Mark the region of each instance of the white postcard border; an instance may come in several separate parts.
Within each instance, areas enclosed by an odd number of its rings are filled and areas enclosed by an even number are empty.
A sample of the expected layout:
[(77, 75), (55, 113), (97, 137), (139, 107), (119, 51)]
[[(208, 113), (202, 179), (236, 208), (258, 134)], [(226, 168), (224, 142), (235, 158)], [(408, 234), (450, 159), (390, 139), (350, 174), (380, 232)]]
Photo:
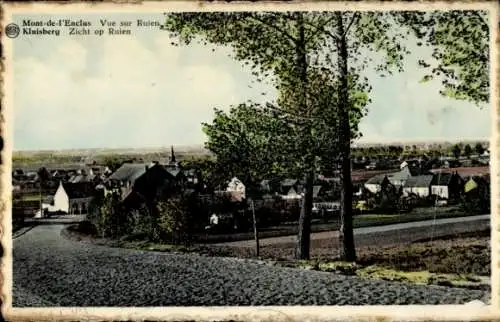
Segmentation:
[(499, 143), (498, 51), (499, 9), (495, 2), (470, 1), (461, 3), (457, 2), (319, 2), (289, 2), (229, 3), (221, 2), (213, 3), (189, 1), (170, 1), (166, 2), (122, 3), (16, 3), (2, 4), (2, 30), (9, 23), (11, 14), (32, 13), (41, 13), (94, 12), (109, 13), (118, 11), (122, 12), (187, 11), (236, 11), (259, 10), (277, 11), (300, 10), (314, 11), (319, 10), (404, 10), (413, 9), (420, 10), (443, 9), (485, 9), (491, 12), (490, 44), (491, 60), (491, 96), (492, 114), (491, 161), (492, 223), (492, 302), (490, 306), (479, 307), (463, 305), (419, 306), (294, 306), (252, 307), (169, 307), (139, 308), (135, 307), (119, 308), (79, 308), (12, 308), (12, 253), (11, 208), (12, 132), (14, 112), (12, 98), (12, 76), (10, 69), (12, 58), (12, 41), (2, 33), (3, 56), (2, 119), (2, 133), (4, 140), (1, 169), (1, 203), (3, 260), (2, 265), (2, 314), (8, 320), (91, 320), (95, 319), (106, 320), (274, 320), (370, 320), (376, 317), (385, 319), (438, 320), (466, 320), (489, 319), (500, 316), (500, 294), (499, 290), (500, 276), (500, 243), (499, 202), (499, 187), (498, 149)]

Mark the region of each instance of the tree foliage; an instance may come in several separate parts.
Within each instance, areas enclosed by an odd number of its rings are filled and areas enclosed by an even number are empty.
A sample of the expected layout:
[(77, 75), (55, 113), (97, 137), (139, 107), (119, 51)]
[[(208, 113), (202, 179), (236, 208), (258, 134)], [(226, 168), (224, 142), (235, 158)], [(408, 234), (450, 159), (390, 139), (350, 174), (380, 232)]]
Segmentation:
[(40, 181), (45, 182), (49, 180), (51, 176), (50, 172), (44, 167), (42, 167), (38, 169), (37, 174), (40, 180)]
[(161, 232), (158, 226), (158, 221), (156, 209), (151, 209), (143, 204), (141, 207), (134, 209), (129, 209), (123, 212), (121, 216), (126, 216), (127, 220), (125, 224), (128, 226), (126, 228), (123, 232), (128, 235), (127, 239), (132, 239), (147, 240), (155, 242), (161, 241)]
[(479, 141), (478, 144), (477, 142), (474, 148), (475, 153), (479, 154), (477, 155), (482, 155), (485, 151), (485, 150), (483, 146)]
[(125, 159), (125, 157), (115, 156), (106, 156), (103, 161), (104, 165), (108, 167), (112, 172), (116, 171), (123, 163)]
[(400, 198), (402, 194), (398, 188), (391, 184), (385, 184), (379, 192), (375, 194), (375, 203), (376, 211), (384, 213), (394, 213), (399, 210)]
[(121, 210), (121, 195), (117, 192), (110, 192), (102, 198), (95, 198), (89, 207), (88, 219), (94, 226), (100, 237), (109, 237), (114, 238), (123, 235), (127, 229), (125, 222), (127, 218)]
[[(292, 132), (294, 157), (303, 167), (306, 179), (306, 190), (299, 223), (298, 248), (298, 257), (307, 258), (308, 254), (312, 200), (312, 184), (317, 166), (318, 156), (328, 158), (335, 154), (339, 155), (342, 191), (341, 198), (341, 242), (344, 246), (342, 252), (344, 259), (355, 260), (355, 255), (352, 228), (352, 188), (350, 162), (350, 144), (358, 131), (351, 121), (364, 114), (363, 108), (369, 103), (368, 94), (371, 89), (367, 80), (359, 77), (366, 68), (374, 67), (380, 76), (403, 70), (404, 56), (409, 53), (403, 41), (409, 34), (401, 25), (408, 27), (420, 38), (436, 48), (434, 56), (441, 64), (431, 72), (446, 74), (444, 94), (461, 99), (484, 100), (482, 90), (483, 84), (473, 85), (470, 78), (478, 71), (471, 64), (459, 70), (451, 68), (465, 61), (456, 59), (460, 54), (462, 41), (455, 45), (446, 38), (440, 26), (444, 24), (457, 40), (459, 36), (446, 22), (447, 13), (433, 14), (430, 18), (418, 12), (211, 12), (206, 13), (168, 13), (163, 29), (169, 31), (172, 37), (185, 44), (195, 41), (231, 47), (234, 58), (249, 66), (258, 81), (269, 81), (278, 91), (277, 108), (289, 121)], [(375, 60), (368, 52), (377, 52), (382, 55), (381, 59)], [(479, 38), (482, 42), (481, 35), (474, 35), (471, 39), (474, 46)], [(326, 148), (315, 144), (321, 135)], [(247, 135), (240, 135), (239, 140), (248, 139)], [(230, 122), (225, 118), (227, 124), (237, 124), (240, 122)], [(225, 117), (219, 113), (221, 121)], [(471, 55), (473, 46), (469, 46)], [(283, 151), (288, 151), (286, 144)], [(465, 88), (464, 83), (472, 90)]]
[(460, 157), (462, 149), (461, 148), (459, 144), (454, 144), (451, 148), (451, 153), (452, 153), (454, 157), (458, 159)]
[[(208, 140), (205, 147), (216, 155), (219, 167), (224, 168), (227, 175), (231, 177), (236, 176), (248, 185), (254, 185), (264, 179), (274, 178), (297, 177), (305, 170), (304, 149), (297, 142), (296, 128), (313, 119), (308, 142), (309, 151), (319, 160), (318, 165), (333, 168), (332, 162), (337, 157), (339, 132), (337, 103), (338, 97), (336, 93), (335, 84), (319, 86), (319, 77), (309, 83), (316, 86), (314, 104), (321, 107), (316, 108), (312, 117), (308, 119), (292, 118), (280, 112), (284, 107), (275, 107), (269, 104), (265, 107), (253, 103), (243, 104), (233, 107), (227, 112), (216, 108), (213, 123), (204, 123), (203, 128)], [(353, 137), (359, 137), (358, 124), (363, 114), (368, 100), (368, 96), (360, 91), (351, 83), (350, 126)]]
[(471, 155), (473, 151), (471, 146), (470, 144), (466, 144), (464, 147), (463, 151), (463, 155), (467, 157), (471, 157), (469, 156)]
[(471, 214), (486, 214), (490, 213), (491, 209), (491, 192), (489, 187), (490, 183), (482, 178), (474, 178), (477, 184), (477, 187), (466, 193), (463, 192), (461, 195), (461, 205), (464, 210)]
[(272, 111), (264, 109), (256, 104), (241, 104), (231, 108), (227, 113), (219, 109), (215, 109), (215, 116), (212, 123), (203, 123), (203, 130), (207, 136), (206, 148), (215, 154), (218, 167), (225, 170), (227, 181), (232, 177), (237, 177), (247, 185), (255, 184), (267, 177), (282, 173), (293, 168), (293, 162), (285, 152), (291, 137), (291, 127), (284, 119), (275, 116)]
[(191, 241), (192, 223), (190, 210), (185, 198), (181, 196), (174, 196), (174, 197), (159, 201), (156, 205), (156, 210), (158, 213), (158, 228), (159, 228), (162, 240), (174, 245), (185, 244), (189, 244)]
[[(387, 29), (394, 20), (391, 15), (383, 12), (354, 13), (350, 12), (289, 12), (285, 13), (267, 12), (233, 12), (229, 13), (185, 13), (168, 15), (164, 28), (183, 43), (188, 44), (195, 39), (218, 45), (231, 46), (235, 58), (250, 66), (259, 80), (270, 79), (280, 94), (277, 105), (293, 122), (295, 151), (301, 156), (297, 159), (306, 168), (306, 191), (299, 226), (299, 257), (308, 258), (310, 216), (312, 209), (312, 186), (317, 159), (317, 155), (330, 157), (337, 152), (341, 155), (343, 191), (343, 229), (352, 230), (351, 214), (350, 144), (355, 135), (352, 131), (350, 119), (353, 115), (359, 115), (352, 100), (361, 100), (364, 108), (369, 101), (366, 95), (370, 90), (366, 79), (359, 79), (359, 72), (370, 64), (376, 66), (378, 71), (390, 72), (391, 67), (402, 68), (403, 55), (406, 51), (400, 41), (405, 35), (401, 33), (388, 34)], [(361, 51), (366, 49), (385, 52), (385, 59), (376, 64), (368, 59), (358, 61)], [(354, 258), (352, 233), (348, 235), (348, 257)], [(314, 139), (321, 135), (328, 140), (323, 143), (327, 148), (316, 146)], [(357, 86), (358, 96), (349, 92), (350, 84)], [(356, 61), (355, 68), (347, 66), (349, 57)], [(338, 113), (333, 113), (329, 107), (338, 108)], [(347, 37), (350, 30), (353, 37)]]
[(419, 60), (419, 65), (429, 72), (424, 79), (425, 81), (436, 78), (442, 81), (443, 88), (440, 92), (442, 95), (456, 99), (470, 101), (478, 104), (488, 102), (490, 93), (489, 85), (490, 54), (489, 43), (490, 39), (489, 32), (489, 20), (487, 11), (471, 10), (449, 10), (445, 11), (417, 12), (406, 12), (399, 17), (402, 24), (410, 27), (419, 40), (419, 45), (432, 48), (432, 61)]
[(213, 191), (219, 186), (223, 185), (227, 178), (226, 174), (225, 169), (220, 167), (215, 157), (213, 156), (206, 157), (199, 157), (188, 159), (181, 160), (179, 164), (181, 168), (193, 170), (195, 176), (198, 181), (197, 186), (197, 192), (208, 192)]

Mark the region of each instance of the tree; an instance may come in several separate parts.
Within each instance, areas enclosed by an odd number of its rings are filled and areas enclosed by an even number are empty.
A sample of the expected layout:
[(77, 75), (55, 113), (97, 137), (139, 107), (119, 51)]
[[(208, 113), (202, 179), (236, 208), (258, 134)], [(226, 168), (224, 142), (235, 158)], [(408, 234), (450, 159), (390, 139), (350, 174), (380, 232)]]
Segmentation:
[(94, 226), (100, 237), (110, 237), (114, 238), (123, 234), (127, 228), (123, 221), (126, 220), (125, 216), (121, 210), (121, 197), (119, 191), (113, 191), (106, 194), (105, 196), (97, 198), (92, 202), (90, 206), (88, 219)]
[(40, 190), (40, 211), (42, 215), (43, 213), (43, 197), (44, 193), (47, 183), (50, 179), (51, 175), (49, 171), (44, 167), (41, 167), (37, 172), (38, 180), (39, 178)]
[[(379, 71), (390, 71), (390, 67), (402, 68), (403, 53), (407, 52), (400, 40), (404, 38), (402, 33), (389, 34), (387, 31), (393, 21), (389, 13), (379, 12), (362, 13), (344, 12), (308, 13), (297, 12), (289, 13), (268, 13), (246, 12), (244, 13), (188, 13), (168, 15), (164, 28), (188, 43), (198, 35), (204, 40), (215, 44), (232, 45), (236, 58), (254, 66), (255, 73), (265, 78), (271, 71), (277, 80), (276, 85), (280, 92), (293, 93), (295, 113), (302, 118), (310, 118), (311, 110), (308, 100), (312, 97), (308, 92), (308, 70), (317, 68), (329, 75), (337, 75), (337, 101), (339, 129), (338, 149), (340, 155), (342, 192), (341, 199), (341, 230), (342, 258), (349, 260), (355, 260), (355, 254), (352, 230), (352, 186), (350, 172), (350, 146), (352, 139), (349, 118), (350, 97), (349, 92), (349, 75), (354, 75), (369, 64), (368, 60), (363, 61), (359, 60), (361, 50), (366, 49), (386, 52), (384, 63), (376, 66)], [(304, 153), (304, 164), (310, 165), (307, 176), (305, 200), (299, 227), (298, 258), (308, 258), (309, 233), (308, 229), (312, 205), (311, 200), (314, 157), (311, 153)], [(306, 142), (311, 138), (311, 123), (298, 128), (298, 138), (302, 138), (298, 145), (304, 147)], [(349, 67), (348, 57), (356, 63)], [(332, 52), (337, 52), (336, 60), (331, 56)], [(365, 92), (370, 90), (365, 81)]]
[[(298, 105), (292, 102), (301, 101), (299, 97), (292, 100), (291, 106), (287, 105), (288, 101), (278, 100), (287, 111), (293, 111), (294, 115), (299, 114), (301, 110), (308, 110), (307, 118), (295, 136), (299, 140), (296, 149), (302, 165), (302, 170), (305, 174), (305, 193), (301, 207), (299, 222), (298, 244), (296, 258), (309, 258), (310, 236), (310, 223), (313, 203), (313, 186), (316, 169), (322, 169), (319, 171), (331, 171), (338, 168), (339, 164), (341, 169), (347, 166), (349, 174), (341, 173), (341, 181), (348, 183), (341, 191), (341, 197), (352, 209), (352, 202), (347, 198), (352, 198), (351, 169), (350, 151), (352, 140), (359, 137), (358, 127), (359, 121), (365, 112), (365, 107), (369, 100), (365, 92), (366, 86), (358, 76), (353, 74), (346, 75), (345, 80), (340, 77), (334, 78), (318, 72), (315, 68), (309, 67), (304, 95), (307, 99), (308, 104)], [(354, 242), (352, 234), (352, 218), (348, 217), (347, 220), (341, 219), (343, 230), (348, 232), (344, 241), (345, 234), (341, 233), (340, 241), (344, 251), (342, 256), (348, 260), (355, 260)], [(292, 93), (286, 92), (285, 98), (293, 97)], [(344, 208), (350, 217), (353, 210)], [(345, 87), (345, 94), (338, 89)], [(293, 105), (298, 106), (299, 110), (294, 110)], [(292, 89), (297, 86), (290, 86), (286, 89)], [(347, 138), (349, 142), (343, 142)]]
[(41, 183), (45, 183), (44, 184), (50, 179), (51, 175), (49, 171), (44, 167), (41, 167), (37, 172), (38, 177)]
[(113, 156), (106, 156), (103, 161), (104, 165), (108, 167), (112, 172), (116, 171), (123, 163), (123, 157)]
[(181, 160), (179, 163), (180, 167), (184, 169), (189, 169), (194, 171), (194, 174), (198, 182), (195, 187), (198, 192), (204, 192), (213, 191), (219, 186), (225, 183), (226, 178), (226, 174), (218, 166), (216, 162), (216, 158), (213, 156), (197, 157), (194, 158)]
[(440, 144), (439, 143), (436, 147), (436, 151), (439, 155), (444, 154), (444, 150), (442, 145)]
[(461, 150), (462, 150), (459, 144), (456, 144), (452, 146), (451, 151), (451, 152), (456, 159), (458, 159), (459, 158), (461, 154)]
[(487, 11), (473, 10), (449, 10), (445, 11), (415, 12), (407, 12), (398, 16), (400, 23), (409, 27), (420, 40), (419, 45), (431, 47), (433, 51), (433, 62), (419, 61), (420, 66), (428, 70), (429, 74), (424, 77), (423, 81), (428, 81), (434, 78), (441, 79), (443, 89), (439, 92), (444, 96), (462, 100), (467, 100), (479, 104), (488, 102), (490, 90), (489, 77), (490, 62), (489, 51), (489, 22)]
[(473, 214), (485, 214), (490, 213), (491, 194), (489, 182), (480, 177), (476, 177), (472, 179), (475, 184), (475, 188), (474, 186), (461, 193), (461, 205), (466, 212)]
[(432, 149), (429, 153), (432, 157), (436, 158), (441, 156), (441, 151), (437, 149)]
[[(265, 79), (270, 76), (280, 93), (286, 93), (285, 98), (294, 104), (280, 104), (294, 107), (285, 111), (301, 118), (312, 119), (314, 110), (309, 101), (312, 97), (309, 75), (309, 70), (320, 70), (322, 75), (335, 75), (336, 79), (329, 82), (337, 84), (338, 147), (341, 167), (341, 227), (339, 237), (342, 246), (341, 257), (346, 260), (356, 260), (352, 230), (352, 188), (350, 162), (350, 146), (352, 139), (349, 118), (350, 108), (349, 76), (357, 75), (371, 63), (382, 77), (395, 69), (402, 71), (404, 53), (409, 53), (401, 41), (407, 36), (402, 28), (390, 28), (396, 25), (404, 24), (417, 31), (425, 16), (417, 12), (408, 13), (382, 12), (292, 12), (281, 13), (271, 12), (233, 12), (231, 13), (196, 13), (168, 14), (164, 28), (187, 44), (198, 36), (202, 41), (220, 45), (231, 45), (235, 58), (254, 68), (255, 75)], [(299, 227), (298, 258), (308, 258), (308, 253), (312, 190), (310, 182), (313, 177), (315, 159), (312, 150), (306, 149), (302, 163), (308, 165), (306, 191)], [(311, 139), (312, 122), (307, 122), (296, 129), (297, 148), (304, 148)], [(384, 53), (385, 58), (381, 64), (373, 64), (369, 57), (363, 54), (365, 50)], [(365, 93), (370, 89), (365, 80)], [(431, 21), (438, 24), (438, 18)]]
[(191, 242), (192, 226), (191, 213), (188, 205), (187, 200), (184, 196), (174, 196), (174, 197), (159, 201), (156, 206), (158, 214), (158, 226), (160, 230), (162, 239), (175, 245), (184, 244), (188, 244)]
[(465, 155), (468, 159), (472, 153), (472, 146), (471, 148), (470, 144), (466, 144), (464, 147), (463, 151), (464, 157)]
[(398, 190), (398, 188), (388, 182), (387, 184), (383, 185), (382, 189), (375, 195), (375, 204), (376, 210), (385, 213), (393, 213), (397, 211), (399, 207), (399, 200), (401, 195)]
[(485, 150), (481, 143), (480, 142), (476, 143), (476, 144), (474, 148), (475, 153), (479, 154), (477, 155), (482, 155), (485, 151)]
[[(309, 105), (313, 111), (310, 115), (315, 121), (294, 118), (280, 112), (284, 110), (293, 110), (294, 106), (286, 106), (291, 102), (287, 99), (294, 94), (287, 94), (279, 100), (281, 104), (280, 108), (271, 106), (263, 108), (256, 104), (252, 105), (242, 104), (232, 108), (228, 114), (216, 109), (216, 116), (212, 124), (204, 124), (204, 130), (208, 138), (206, 147), (217, 156), (217, 161), (226, 172), (241, 179), (249, 187), (253, 187), (262, 179), (288, 176), (295, 177), (300, 173), (309, 171), (310, 182), (305, 187), (312, 187), (315, 168), (321, 171), (331, 171), (335, 166), (334, 161), (336, 154), (337, 136), (338, 126), (334, 117), (337, 112), (335, 108), (336, 104), (331, 102), (337, 100), (335, 84), (330, 83), (320, 75), (312, 75), (315, 71), (309, 70), (309, 85), (317, 89), (308, 91), (313, 94), (309, 101)], [(349, 88), (353, 93), (350, 97), (351, 103), (350, 128), (352, 132), (352, 137), (356, 137), (358, 125), (367, 98), (356, 84), (356, 77), (351, 77)], [(308, 125), (309, 134), (297, 134), (296, 129), (304, 124)]]
[(398, 154), (397, 147), (393, 145), (389, 145), (391, 146), (388, 146), (387, 151), (390, 156), (397, 156)]
[(241, 104), (231, 108), (227, 113), (215, 108), (215, 116), (212, 123), (203, 123), (203, 130), (208, 140), (204, 146), (216, 155), (216, 163), (219, 169), (223, 169), (227, 180), (233, 177), (237, 177), (246, 185), (254, 185), (267, 177), (284, 174), (287, 170), (286, 164), (291, 165), (292, 160), (286, 158), (287, 141), (291, 135), (290, 125), (283, 119), (275, 116), (272, 111), (264, 109), (257, 104)]

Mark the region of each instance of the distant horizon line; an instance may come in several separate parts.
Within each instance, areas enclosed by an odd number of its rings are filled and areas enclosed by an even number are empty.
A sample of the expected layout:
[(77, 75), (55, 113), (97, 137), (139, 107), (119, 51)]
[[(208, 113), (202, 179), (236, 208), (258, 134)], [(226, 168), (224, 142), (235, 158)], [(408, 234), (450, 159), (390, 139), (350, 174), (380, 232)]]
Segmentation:
[[(204, 144), (188, 144), (180, 145), (172, 144), (172, 145), (144, 147), (131, 147), (109, 148), (104, 147), (94, 148), (78, 148), (46, 149), (21, 149), (11, 151), (14, 153), (39, 153), (62, 152), (82, 152), (86, 151), (91, 152), (116, 152), (121, 151), (130, 153), (135, 151), (137, 153), (149, 151), (153, 152), (157, 151), (170, 150), (172, 146), (180, 152), (192, 152), (192, 150), (207, 150), (204, 146)], [(367, 140), (360, 140), (351, 144), (354, 146), (381, 145), (395, 145), (418, 144), (430, 144), (449, 143), (472, 142), (481, 142), (491, 140), (487, 137), (483, 137), (477, 138), (448, 139), (444, 138), (428, 139), (392, 139), (371, 141)]]

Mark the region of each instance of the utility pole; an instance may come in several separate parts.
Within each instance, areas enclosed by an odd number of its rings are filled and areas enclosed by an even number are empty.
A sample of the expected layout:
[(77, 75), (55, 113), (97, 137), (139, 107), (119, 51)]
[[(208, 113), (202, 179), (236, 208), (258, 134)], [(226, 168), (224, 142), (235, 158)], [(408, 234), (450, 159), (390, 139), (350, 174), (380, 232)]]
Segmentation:
[(40, 201), (39, 199), (40, 203), (39, 202), (40, 206), (40, 215), (43, 219), (44, 215), (43, 210), (43, 205), (42, 188), (42, 182), (40, 178), (39, 179), (40, 183), (39, 187)]
[(260, 248), (259, 241), (257, 225), (256, 217), (255, 213), (254, 200), (250, 198), (251, 208), (253, 220), (254, 236), (256, 244), (256, 257), (259, 257), (259, 252)]

